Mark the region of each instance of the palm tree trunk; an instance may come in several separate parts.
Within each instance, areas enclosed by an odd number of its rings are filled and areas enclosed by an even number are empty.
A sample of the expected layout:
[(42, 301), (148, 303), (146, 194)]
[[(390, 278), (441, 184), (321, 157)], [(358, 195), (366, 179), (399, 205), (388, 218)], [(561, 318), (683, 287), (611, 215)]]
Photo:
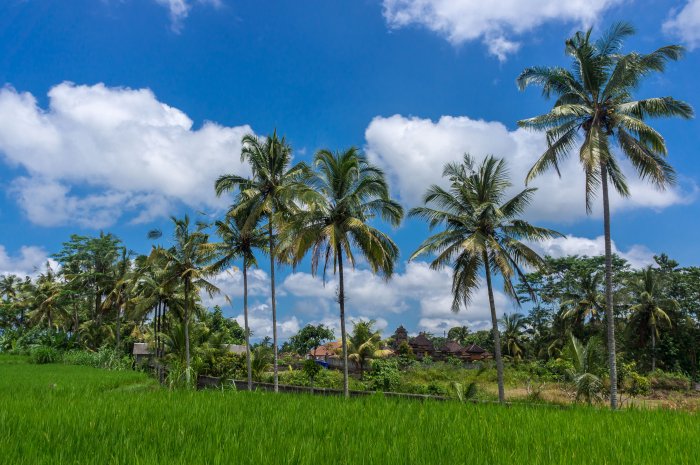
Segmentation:
[(499, 331), (492, 285), (490, 269), (487, 251), (483, 251), (483, 258), (485, 270), (487, 285), (490, 308), (492, 323), (492, 330), (494, 341), (494, 349), (496, 362), (499, 402), (504, 403), (505, 401), (503, 366), (503, 359), (502, 361), (500, 334)]
[(248, 390), (252, 392), (252, 369), (249, 337), (250, 331), (249, 332), (248, 311), (248, 299), (247, 276), (247, 261), (244, 257), (243, 266), (244, 304), (244, 327), (245, 335), (246, 353), (247, 375), (247, 380)]
[(273, 362), (274, 392), (279, 392), (278, 377), (278, 352), (277, 329), (276, 301), (275, 294), (275, 260), (274, 241), (272, 223), (272, 217), (270, 216), (268, 224), (269, 243), (270, 255), (271, 296), (272, 321), (273, 329), (273, 352), (274, 358)]
[(610, 405), (613, 410), (617, 409), (617, 378), (616, 355), (615, 330), (614, 326), (612, 278), (612, 261), (609, 202), (608, 181), (607, 167), (601, 159), (601, 172), (603, 199), (604, 229), (605, 243), (605, 286), (607, 337), (609, 358), (610, 392)]
[(349, 386), (348, 363), (347, 338), (345, 322), (345, 311), (344, 278), (343, 271), (342, 250), (339, 245), (337, 248), (339, 276), (339, 287), (338, 298), (340, 313), (341, 335), (343, 363), (343, 388), (345, 397), (349, 399)]
[(186, 381), (188, 388), (190, 384), (190, 351), (189, 328), (189, 282), (187, 279), (185, 282), (185, 287), (184, 296), (185, 300), (184, 305), (184, 327), (185, 345), (186, 367)]
[(115, 349), (119, 354), (120, 352), (120, 348), (121, 330), (120, 326), (121, 318), (121, 306), (117, 306), (116, 325), (116, 338)]
[(655, 335), (656, 331), (656, 327), (652, 325), (651, 338), (652, 348), (652, 352), (651, 371), (653, 372), (655, 371), (656, 363), (656, 339)]

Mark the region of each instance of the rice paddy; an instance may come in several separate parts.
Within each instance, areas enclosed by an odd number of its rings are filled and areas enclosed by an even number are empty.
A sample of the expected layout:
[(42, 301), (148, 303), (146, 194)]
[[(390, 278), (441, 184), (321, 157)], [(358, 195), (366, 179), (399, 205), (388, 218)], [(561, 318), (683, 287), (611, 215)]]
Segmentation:
[(454, 402), (423, 402), (375, 397), (346, 400), (302, 395), (221, 391), (171, 391), (161, 388), (144, 373), (114, 372), (79, 366), (57, 365), (29, 365), (17, 357), (0, 357), (0, 462), (8, 464), (242, 464), (571, 464), (700, 464), (700, 418), (685, 412), (633, 410), (618, 412), (585, 408), (565, 409), (488, 405), (465, 405)]

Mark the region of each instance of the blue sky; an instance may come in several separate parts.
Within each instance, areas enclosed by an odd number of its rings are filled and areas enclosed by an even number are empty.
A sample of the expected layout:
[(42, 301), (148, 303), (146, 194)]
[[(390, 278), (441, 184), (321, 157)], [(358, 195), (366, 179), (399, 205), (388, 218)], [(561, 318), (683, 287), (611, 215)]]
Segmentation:
[[(263, 135), (277, 127), (294, 146), (297, 160), (308, 160), (318, 148), (341, 149), (355, 144), (387, 171), (394, 195), (410, 208), (428, 184), (439, 181), (440, 166), (467, 151), (478, 157), (491, 153), (507, 158), (511, 166), (514, 183), (521, 188), (524, 172), (544, 146), (541, 137), (517, 129), (516, 120), (544, 112), (550, 104), (534, 89), (519, 93), (513, 81), (525, 66), (567, 64), (562, 48), (565, 38), (586, 24), (601, 29), (620, 19), (633, 23), (638, 31), (625, 48), (644, 52), (671, 42), (687, 45), (688, 54), (661, 76), (653, 76), (638, 90), (639, 97), (672, 95), (700, 107), (695, 77), (700, 68), (700, 0), (574, 0), (565, 3), (552, 0), (478, 2), (471, 0), (383, 0), (278, 2), (231, 0), (8, 0), (0, 4), (0, 120), (0, 224), (0, 272), (31, 273), (74, 232), (93, 235), (101, 229), (115, 233), (137, 252), (148, 252), (146, 232), (156, 226), (167, 230), (168, 214), (220, 213), (225, 204), (214, 199), (211, 184), (221, 172), (246, 171), (239, 161), (240, 136), (250, 131)], [(648, 263), (654, 253), (666, 252), (686, 265), (700, 265), (700, 251), (697, 246), (700, 127), (697, 120), (654, 122), (667, 140), (671, 161), (681, 175), (678, 187), (662, 193), (639, 181), (632, 181), (633, 199), (613, 201), (613, 234), (617, 250), (638, 266)], [(456, 315), (449, 313), (449, 272), (432, 272), (421, 262), (408, 265), (404, 262), (427, 232), (425, 226), (410, 220), (393, 233), (403, 255), (396, 278), (385, 284), (360, 266), (349, 278), (350, 315), (374, 318), (389, 332), (402, 322), (410, 331), (429, 330), (439, 333), (457, 323), (485, 328), (487, 313), (483, 292), (471, 307)], [(561, 180), (546, 174), (535, 185), (541, 189), (527, 218), (567, 234), (566, 238), (540, 246), (543, 254), (598, 253), (602, 251), (600, 212), (586, 217), (579, 172), (573, 162)], [(280, 272), (280, 310), (283, 337), (310, 321), (337, 325), (333, 280), (324, 287), (302, 267)], [(254, 332), (260, 336), (270, 332), (267, 292), (268, 269), (264, 265), (254, 277)], [(240, 315), (240, 275), (236, 271), (216, 278), (235, 305), (225, 306), (227, 315)], [(512, 305), (499, 293), (499, 310), (512, 311)]]

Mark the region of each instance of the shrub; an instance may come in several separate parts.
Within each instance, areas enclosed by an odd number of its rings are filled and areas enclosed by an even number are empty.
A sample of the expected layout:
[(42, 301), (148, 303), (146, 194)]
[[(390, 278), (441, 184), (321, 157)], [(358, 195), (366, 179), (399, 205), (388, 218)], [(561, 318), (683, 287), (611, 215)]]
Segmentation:
[(568, 375), (574, 368), (572, 363), (568, 360), (558, 358), (556, 359), (551, 359), (546, 363), (545, 368), (550, 372), (554, 379), (558, 381), (562, 381), (566, 380)]
[(649, 380), (652, 388), (656, 390), (665, 390), (684, 391), (689, 389), (690, 385), (690, 378), (684, 374), (680, 373), (665, 372), (658, 369), (649, 375)]
[(383, 360), (379, 359), (372, 362), (372, 367), (367, 376), (367, 386), (369, 390), (389, 392), (397, 390), (400, 383), (400, 375), (398, 365), (396, 360)]
[(201, 374), (215, 377), (232, 378), (238, 379), (245, 378), (247, 374), (245, 354), (237, 354), (230, 352), (225, 352), (213, 355), (203, 360), (198, 372)]
[(44, 364), (55, 363), (59, 361), (61, 357), (61, 353), (56, 349), (52, 347), (40, 346), (36, 346), (31, 348), (29, 354), (29, 362), (36, 364)]

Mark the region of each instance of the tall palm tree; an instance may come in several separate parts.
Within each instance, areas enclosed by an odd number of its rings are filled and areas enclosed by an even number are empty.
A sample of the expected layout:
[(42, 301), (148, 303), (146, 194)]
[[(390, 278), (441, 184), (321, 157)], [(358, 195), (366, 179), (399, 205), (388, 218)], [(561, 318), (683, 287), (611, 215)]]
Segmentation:
[(411, 257), (411, 261), (421, 255), (437, 255), (431, 263), (431, 268), (438, 269), (448, 265), (453, 267), (452, 291), (453, 295), (452, 310), (457, 313), (462, 305), (468, 307), (476, 290), (480, 285), (479, 271), (484, 269), (490, 305), (498, 378), (499, 401), (505, 402), (501, 345), (493, 291), (492, 273), (499, 274), (503, 277), (504, 291), (514, 299), (518, 299), (512, 280), (516, 276), (525, 282), (525, 276), (521, 267), (526, 265), (540, 267), (544, 264), (542, 258), (521, 240), (534, 241), (559, 236), (555, 231), (534, 226), (519, 218), (530, 202), (535, 189), (526, 189), (504, 202), (505, 193), (511, 186), (504, 160), (488, 156), (477, 168), (469, 155), (465, 155), (462, 163), (449, 163), (445, 167), (442, 175), (449, 180), (450, 186), (446, 189), (436, 185), (430, 187), (424, 197), (425, 206), (412, 209), (409, 215), (425, 219), (431, 228), (443, 226), (444, 230), (431, 236), (423, 242)]
[(256, 225), (261, 217), (266, 217), (270, 263), (271, 299), (273, 338), (273, 363), (275, 392), (278, 392), (278, 350), (275, 284), (275, 261), (278, 259), (275, 246), (275, 233), (284, 217), (291, 210), (295, 209), (300, 190), (303, 186), (302, 182), (308, 170), (305, 164), (299, 163), (290, 167), (292, 159), (292, 149), (283, 136), (280, 140), (276, 132), (264, 139), (251, 135), (243, 136), (242, 143), (241, 160), (249, 163), (254, 178), (250, 179), (234, 174), (221, 175), (214, 184), (217, 196), (239, 189), (236, 202), (231, 208), (231, 212), (235, 217), (242, 212), (248, 212), (244, 228), (251, 229)]
[(362, 254), (373, 273), (379, 273), (388, 279), (392, 276), (399, 249), (389, 236), (370, 224), (376, 217), (398, 227), (403, 217), (403, 209), (398, 203), (390, 198), (389, 190), (384, 173), (372, 164), (354, 147), (343, 152), (333, 153), (328, 150), (321, 150), (315, 154), (314, 166), (317, 170), (308, 181), (310, 188), (306, 200), (308, 207), (291, 217), (283, 232), (283, 249), (296, 265), (307, 252), (311, 251), (311, 273), (316, 275), (321, 264), (324, 281), (329, 264), (332, 259), (333, 273), (338, 272), (338, 299), (339, 303), (345, 395), (349, 396), (348, 371), (348, 350), (345, 315), (345, 301), (344, 258), (355, 267), (355, 253)]
[(631, 321), (634, 327), (645, 329), (649, 331), (651, 342), (651, 371), (656, 370), (656, 340), (659, 336), (659, 327), (662, 325), (671, 326), (671, 320), (667, 311), (678, 306), (678, 302), (670, 299), (664, 299), (661, 294), (662, 283), (654, 269), (650, 265), (640, 272), (640, 276), (632, 280), (630, 287), (634, 299), (637, 303), (630, 307), (631, 314)]
[(527, 320), (523, 314), (517, 313), (510, 314), (504, 314), (500, 321), (502, 328), (505, 349), (511, 357), (517, 360), (521, 359), (524, 353), (524, 343), (523, 339), (525, 330), (527, 325)]
[(121, 260), (114, 266), (112, 271), (113, 275), (112, 278), (113, 284), (112, 288), (108, 290), (107, 294), (102, 304), (104, 310), (108, 310), (113, 308), (116, 310), (115, 325), (115, 347), (117, 352), (121, 352), (121, 325), (122, 313), (126, 313), (127, 306), (131, 303), (131, 300), (129, 291), (132, 286), (131, 282), (134, 277), (129, 256), (129, 252), (126, 247), (121, 247)]
[[(207, 225), (199, 224), (192, 231), (189, 218), (186, 214), (183, 218), (170, 217), (174, 225), (173, 245), (169, 248), (154, 248), (153, 253), (154, 260), (162, 259), (165, 264), (169, 280), (181, 284), (184, 298), (182, 318), (186, 367), (186, 382), (190, 385), (191, 365), (189, 328), (192, 315), (194, 301), (201, 289), (207, 292), (210, 296), (220, 290), (206, 279), (215, 271), (211, 265), (216, 257), (215, 251), (207, 246), (209, 236), (204, 230)], [(154, 230), (149, 233), (150, 238), (157, 238), (163, 234), (159, 231)]]
[[(559, 173), (559, 164), (567, 158), (582, 138), (579, 154), (585, 177), (585, 192), (587, 211), (591, 212), (593, 199), (600, 188), (602, 192), (605, 245), (606, 316), (610, 379), (617, 379), (614, 330), (611, 237), (608, 181), (622, 197), (630, 194), (625, 177), (613, 152), (615, 143), (641, 178), (649, 180), (661, 190), (675, 182), (675, 172), (666, 160), (667, 150), (663, 137), (644, 121), (649, 118), (678, 116), (691, 119), (694, 110), (687, 103), (668, 97), (634, 100), (633, 94), (644, 78), (654, 72), (663, 72), (668, 61), (680, 59), (684, 49), (676, 45), (662, 47), (648, 54), (621, 54), (623, 40), (635, 32), (629, 24), (617, 23), (597, 41), (591, 41), (591, 28), (586, 32), (579, 32), (566, 41), (566, 52), (572, 59), (571, 71), (558, 67), (534, 67), (525, 69), (516, 81), (522, 90), (530, 85), (542, 86), (545, 98), (554, 95), (557, 99), (552, 110), (547, 114), (519, 121), (521, 127), (546, 132), (548, 148), (533, 166), (526, 177), (527, 183), (552, 167)], [(612, 382), (610, 401), (612, 409), (617, 408), (617, 385)]]
[(254, 250), (256, 249), (267, 252), (267, 238), (264, 230), (254, 227), (246, 228), (245, 225), (248, 219), (245, 215), (239, 214), (238, 218), (227, 214), (225, 221), (219, 221), (215, 223), (217, 234), (221, 237), (221, 242), (211, 244), (220, 258), (212, 265), (216, 269), (223, 269), (230, 266), (232, 262), (238, 259), (242, 259), (244, 319), (248, 389), (252, 391), (252, 368), (250, 342), (250, 333), (248, 315), (248, 269), (252, 266), (257, 266)]

